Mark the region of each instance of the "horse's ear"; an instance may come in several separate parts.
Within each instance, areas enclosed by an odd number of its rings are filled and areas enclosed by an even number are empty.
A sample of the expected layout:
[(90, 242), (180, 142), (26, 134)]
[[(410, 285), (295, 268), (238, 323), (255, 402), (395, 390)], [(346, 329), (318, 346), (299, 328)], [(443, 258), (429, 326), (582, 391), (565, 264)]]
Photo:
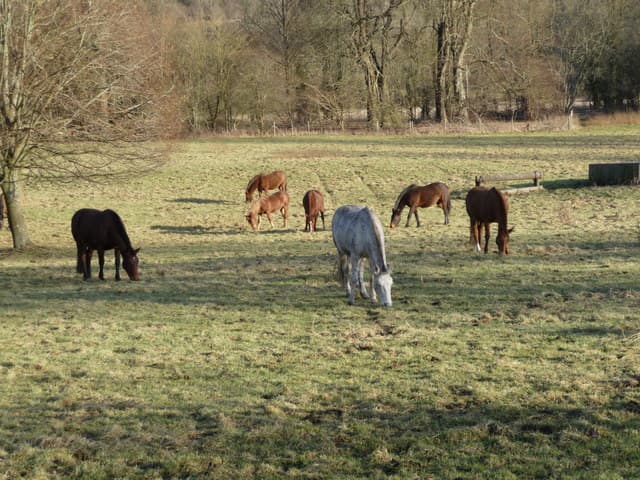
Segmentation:
[(138, 248), (134, 250), (134, 255), (137, 255), (141, 248)]
[(375, 271), (374, 269), (374, 274), (376, 275), (380, 274), (381, 270), (379, 266), (376, 266)]
[(509, 235), (510, 234), (515, 230), (515, 226), (514, 226), (508, 230)]

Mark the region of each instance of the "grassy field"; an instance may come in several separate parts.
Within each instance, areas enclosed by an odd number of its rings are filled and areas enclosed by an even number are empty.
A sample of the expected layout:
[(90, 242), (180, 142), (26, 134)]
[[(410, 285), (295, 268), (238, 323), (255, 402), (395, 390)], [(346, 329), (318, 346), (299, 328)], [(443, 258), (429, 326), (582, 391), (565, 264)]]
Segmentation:
[[(112, 478), (473, 479), (572, 478), (605, 479), (640, 478), (640, 252), (638, 187), (591, 188), (586, 180), (589, 162), (638, 161), (640, 127), (615, 126), (556, 133), (444, 136), (328, 136), (261, 138), (225, 138), (185, 143), (161, 171), (117, 185), (29, 185), (25, 194), (29, 226), (37, 247), (26, 253), (10, 253), (10, 233), (0, 230), (0, 478)], [(406, 184), (446, 181), (454, 191), (451, 224), (445, 227), (440, 209), (420, 210), (422, 227), (386, 229), (387, 255), (394, 273), (393, 308), (383, 309), (359, 299), (351, 308), (335, 277), (335, 252), (330, 233), (331, 211), (343, 204), (368, 204), (387, 225), (395, 197)], [(490, 255), (476, 255), (470, 244), (464, 197), (477, 173), (544, 171), (545, 192), (511, 197), (511, 256), (499, 257), (492, 237)], [(75, 247), (69, 230), (72, 213), (81, 207), (112, 208), (120, 213), (141, 256), (142, 282), (113, 281), (113, 254), (107, 254), (106, 279), (83, 282), (75, 272)], [(245, 220), (244, 187), (254, 173), (276, 169), (288, 172), (292, 207), (288, 230), (279, 219), (253, 234)], [(302, 194), (312, 187), (323, 191), (328, 212), (327, 231), (304, 233)]]

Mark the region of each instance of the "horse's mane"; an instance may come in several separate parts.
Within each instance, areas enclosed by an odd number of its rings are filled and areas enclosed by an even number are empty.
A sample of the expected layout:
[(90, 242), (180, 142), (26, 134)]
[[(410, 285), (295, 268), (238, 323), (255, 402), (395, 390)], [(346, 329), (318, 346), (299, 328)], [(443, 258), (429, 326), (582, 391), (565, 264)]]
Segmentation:
[(249, 212), (253, 212), (253, 213), (257, 214), (260, 209), (261, 205), (261, 203), (266, 197), (262, 198), (260, 198), (256, 200), (253, 201), (249, 208)]
[(508, 212), (508, 205), (507, 200), (504, 194), (496, 189), (495, 187), (492, 187), (490, 191), (498, 198), (498, 205), (500, 209), (500, 216), (504, 216), (505, 224), (506, 229), (507, 216)]
[(399, 194), (392, 210), (397, 210), (399, 207), (402, 200), (408, 191), (413, 188), (416, 187), (416, 184), (412, 184), (408, 186)]
[(380, 232), (378, 228), (378, 223), (376, 222), (376, 218), (372, 211), (367, 207), (365, 207), (371, 220), (371, 223), (373, 227), (373, 231), (377, 246), (381, 256), (382, 263), (381, 267), (381, 271), (387, 271), (386, 258), (383, 242), (380, 236)]
[(246, 189), (247, 191), (251, 189), (251, 188), (257, 181), (262, 175), (263, 174), (258, 174), (254, 176), (249, 182)]
[(127, 249), (133, 252), (133, 248), (125, 228), (124, 224), (118, 214), (114, 211), (110, 209), (103, 211), (112, 218), (114, 225), (124, 242)]

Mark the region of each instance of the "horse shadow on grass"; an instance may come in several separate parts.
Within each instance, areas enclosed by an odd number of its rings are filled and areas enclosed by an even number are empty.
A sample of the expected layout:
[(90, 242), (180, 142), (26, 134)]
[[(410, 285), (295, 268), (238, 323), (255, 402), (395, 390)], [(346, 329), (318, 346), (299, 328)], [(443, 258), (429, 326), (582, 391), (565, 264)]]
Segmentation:
[(171, 200), (167, 200), (167, 202), (176, 203), (188, 203), (203, 204), (226, 205), (231, 205), (234, 203), (227, 200), (221, 199), (210, 199), (191, 197), (184, 197), (182, 198), (176, 198)]
[(235, 229), (225, 229), (213, 226), (196, 225), (186, 226), (164, 225), (153, 225), (149, 228), (162, 234), (173, 235), (236, 235), (242, 233), (242, 229), (237, 228)]

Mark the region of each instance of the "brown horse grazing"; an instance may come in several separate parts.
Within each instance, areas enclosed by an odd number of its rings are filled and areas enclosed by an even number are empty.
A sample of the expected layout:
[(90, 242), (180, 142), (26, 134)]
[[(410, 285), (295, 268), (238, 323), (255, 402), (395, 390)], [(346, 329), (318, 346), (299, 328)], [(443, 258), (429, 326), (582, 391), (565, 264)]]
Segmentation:
[(285, 173), (281, 171), (275, 171), (268, 174), (263, 174), (261, 173), (253, 177), (248, 184), (245, 193), (246, 202), (251, 202), (253, 199), (254, 193), (257, 189), (259, 199), (262, 195), (262, 193), (272, 189), (277, 189), (281, 191), (287, 191), (287, 178)]
[(490, 189), (483, 187), (474, 187), (468, 193), (466, 197), (466, 209), (470, 217), (471, 241), (475, 243), (475, 249), (478, 254), (481, 250), (480, 243), (483, 225), (485, 229), (485, 238), (484, 253), (488, 253), (488, 243), (490, 236), (490, 223), (498, 222), (498, 234), (496, 240), (500, 254), (508, 254), (509, 235), (514, 229), (508, 229), (507, 224), (507, 219), (509, 206), (508, 199), (505, 195), (494, 187)]
[(288, 217), (289, 195), (284, 191), (279, 191), (267, 197), (260, 198), (253, 203), (246, 216), (246, 218), (254, 231), (258, 229), (261, 221), (261, 215), (266, 214), (272, 228), (274, 227), (271, 217), (271, 212), (280, 211), (284, 219), (284, 226), (286, 229), (288, 222)]
[(322, 220), (323, 230), (325, 229), (324, 212), (324, 202), (322, 193), (316, 190), (308, 190), (303, 197), (303, 205), (305, 212), (305, 231), (316, 232), (316, 223), (319, 214)]
[(120, 255), (122, 254), (123, 260), (122, 265), (131, 280), (139, 280), (138, 263), (137, 255), (140, 249), (133, 249), (123, 223), (117, 213), (111, 210), (80, 209), (73, 215), (71, 224), (72, 234), (77, 246), (77, 273), (83, 273), (84, 280), (88, 280), (91, 276), (91, 258), (94, 250), (98, 250), (99, 262), (99, 279), (104, 280), (103, 268), (104, 264), (104, 250), (115, 249), (115, 279), (120, 281)]
[(418, 228), (420, 225), (417, 209), (420, 208), (430, 207), (437, 204), (444, 212), (444, 224), (449, 224), (449, 215), (451, 208), (450, 191), (447, 185), (441, 182), (435, 182), (424, 186), (410, 185), (403, 190), (398, 197), (392, 210), (390, 226), (392, 229), (399, 224), (402, 211), (405, 206), (410, 207), (405, 227), (408, 227), (412, 215), (414, 214)]

